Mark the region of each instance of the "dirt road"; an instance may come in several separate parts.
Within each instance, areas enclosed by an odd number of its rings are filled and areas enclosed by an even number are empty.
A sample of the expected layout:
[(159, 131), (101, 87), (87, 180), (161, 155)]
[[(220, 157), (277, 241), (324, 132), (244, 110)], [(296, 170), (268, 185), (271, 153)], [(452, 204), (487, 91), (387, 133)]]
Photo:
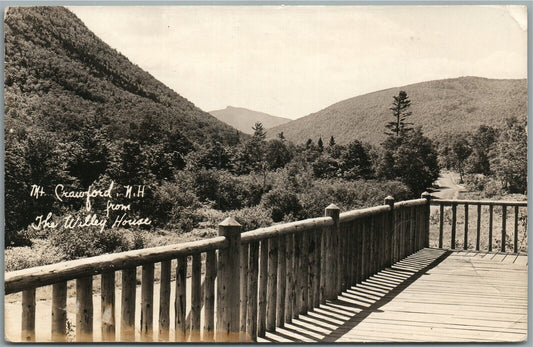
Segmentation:
[(458, 199), (461, 192), (467, 191), (463, 186), (456, 184), (458, 178), (456, 173), (446, 171), (442, 171), (440, 176), (436, 183), (439, 188), (431, 192), (431, 195), (437, 198), (442, 199)]

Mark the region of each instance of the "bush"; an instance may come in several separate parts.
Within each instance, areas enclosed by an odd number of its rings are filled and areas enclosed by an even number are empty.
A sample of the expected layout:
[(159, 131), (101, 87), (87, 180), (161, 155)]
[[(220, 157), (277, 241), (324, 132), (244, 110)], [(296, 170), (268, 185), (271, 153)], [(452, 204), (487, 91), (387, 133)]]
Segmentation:
[(151, 217), (154, 224), (162, 227), (167, 226), (177, 229), (181, 232), (188, 232), (195, 228), (202, 219), (202, 216), (196, 211), (202, 206), (194, 192), (186, 182), (178, 179), (176, 182), (163, 182), (155, 189)]
[(467, 189), (471, 192), (477, 192), (480, 198), (491, 198), (504, 195), (504, 190), (502, 184), (493, 178), (489, 177), (479, 174), (475, 175), (465, 175), (465, 184)]
[(6, 249), (4, 254), (5, 268), (6, 272), (19, 270), (26, 268), (51, 264), (63, 261), (64, 257), (60, 253), (56, 247), (52, 246), (45, 240), (34, 240), (32, 247), (15, 247)]
[(278, 188), (271, 191), (264, 195), (262, 201), (261, 205), (266, 209), (271, 210), (271, 217), (274, 222), (279, 222), (285, 219), (285, 217), (291, 215), (295, 217), (299, 216), (301, 211), (302, 207), (298, 198), (297, 194), (287, 189), (282, 188)]
[(384, 198), (389, 195), (393, 196), (396, 201), (404, 200), (408, 198), (410, 194), (409, 188), (401, 182), (393, 181), (384, 182), (359, 180), (359, 181), (322, 180), (315, 182), (314, 187), (299, 194), (299, 198), (302, 208), (299, 218), (312, 218), (322, 216), (326, 207), (333, 202), (343, 211), (383, 204)]
[(260, 228), (269, 226), (275, 223), (271, 217), (271, 211), (260, 207), (259, 205), (254, 207), (246, 208), (228, 213), (233, 216), (237, 222), (239, 222), (242, 226), (244, 231), (254, 230)]
[(224, 170), (207, 170), (203, 169), (196, 172), (191, 172), (194, 189), (200, 201), (211, 204), (213, 208), (225, 211), (254, 206), (260, 203), (263, 193), (270, 188), (266, 184), (265, 177), (253, 174), (240, 176), (236, 176)]

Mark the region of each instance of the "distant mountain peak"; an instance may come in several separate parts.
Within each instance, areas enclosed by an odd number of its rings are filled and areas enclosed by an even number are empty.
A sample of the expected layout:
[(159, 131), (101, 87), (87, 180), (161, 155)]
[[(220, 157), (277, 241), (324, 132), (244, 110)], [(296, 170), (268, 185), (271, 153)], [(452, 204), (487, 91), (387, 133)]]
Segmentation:
[(251, 110), (243, 107), (239, 107), (228, 105), (225, 109), (210, 111), (209, 113), (218, 119), (245, 133), (252, 134), (253, 132), (252, 128), (256, 122), (260, 122), (267, 129), (289, 122), (290, 119), (282, 117), (273, 116), (269, 114), (262, 112)]

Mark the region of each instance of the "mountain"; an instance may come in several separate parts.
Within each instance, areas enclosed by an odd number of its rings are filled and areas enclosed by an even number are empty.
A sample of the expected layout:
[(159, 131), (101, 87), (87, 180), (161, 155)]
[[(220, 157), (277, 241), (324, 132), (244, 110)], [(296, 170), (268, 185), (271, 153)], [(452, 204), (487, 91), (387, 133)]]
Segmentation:
[(220, 120), (245, 133), (253, 134), (252, 128), (256, 122), (261, 122), (265, 129), (271, 128), (288, 122), (291, 120), (286, 118), (273, 116), (268, 114), (243, 108), (228, 106), (224, 109), (211, 111), (209, 113)]
[(100, 39), (85, 26), (82, 21), (66, 8), (46, 6), (42, 7), (9, 7), (5, 15), (5, 129), (10, 133), (26, 132), (38, 129), (56, 134), (61, 138), (71, 136), (85, 126), (100, 129), (113, 139), (129, 139), (133, 133), (145, 131), (147, 124), (156, 131), (170, 131), (192, 142), (202, 143), (212, 141), (233, 142), (238, 134), (236, 130), (221, 122), (157, 80)]
[(431, 138), (438, 138), (441, 134), (462, 132), (472, 130), (483, 124), (500, 127), (504, 124), (504, 119), (514, 116), (521, 119), (527, 118), (527, 80), (501, 80), (473, 77), (462, 77), (450, 79), (430, 81), (375, 92), (351, 98), (334, 104), (322, 110), (271, 129), (268, 135), (272, 137), (282, 131), (286, 138), (296, 143), (301, 143), (310, 138), (316, 142), (320, 136), (326, 141), (333, 135), (337, 143), (344, 144), (356, 139), (376, 145), (380, 144), (385, 138), (384, 132), (386, 123), (394, 119), (389, 109), (395, 96), (402, 90), (406, 91), (411, 103), (412, 116), (407, 120), (417, 126), (422, 126), (423, 132)]

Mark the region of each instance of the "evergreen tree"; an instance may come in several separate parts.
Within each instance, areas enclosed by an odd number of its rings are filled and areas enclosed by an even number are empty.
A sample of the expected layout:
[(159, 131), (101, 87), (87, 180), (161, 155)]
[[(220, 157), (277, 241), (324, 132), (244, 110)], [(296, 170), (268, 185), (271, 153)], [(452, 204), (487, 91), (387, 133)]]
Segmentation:
[(283, 132), (281, 132), (278, 134), (278, 138), (283, 141), (287, 140), (286, 139)]
[(256, 140), (260, 141), (264, 141), (266, 138), (266, 132), (261, 122), (256, 122), (254, 126), (253, 125), (252, 130), (254, 130), (253, 138)]
[(319, 151), (322, 152), (324, 147), (323, 145), (323, 141), (321, 137), (319, 137), (319, 139), (317, 143)]
[(333, 134), (330, 138), (329, 143), (329, 147), (331, 147), (335, 146), (336, 143)]
[(392, 105), (389, 109), (391, 110), (395, 120), (388, 123), (385, 127), (390, 130), (384, 134), (391, 135), (396, 135), (397, 137), (409, 131), (414, 130), (408, 126), (413, 124), (405, 121), (410, 116), (412, 112), (408, 111), (411, 104), (411, 102), (405, 91), (400, 91), (398, 95), (393, 97), (394, 100)]

